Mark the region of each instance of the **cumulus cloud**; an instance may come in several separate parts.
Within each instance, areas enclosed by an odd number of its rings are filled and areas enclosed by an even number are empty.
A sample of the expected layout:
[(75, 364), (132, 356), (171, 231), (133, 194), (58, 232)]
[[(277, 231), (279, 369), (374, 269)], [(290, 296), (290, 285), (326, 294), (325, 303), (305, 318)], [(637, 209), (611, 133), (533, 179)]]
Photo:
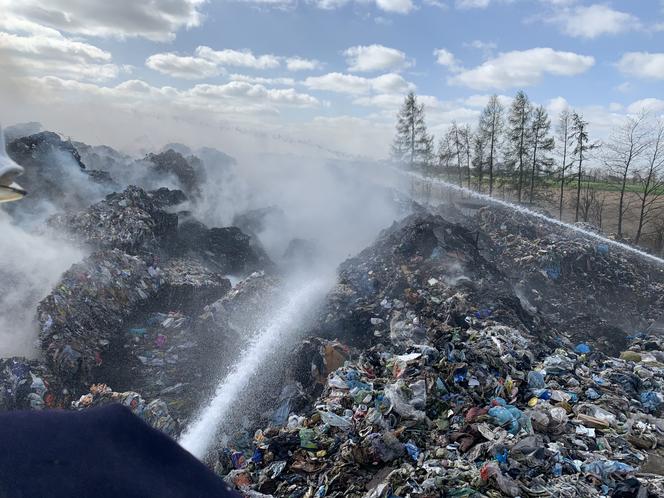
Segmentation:
[(456, 71), (461, 69), (459, 64), (455, 56), (448, 50), (443, 48), (433, 50), (433, 54), (436, 58), (436, 63), (446, 67), (452, 71)]
[(0, 36), (0, 66), (10, 73), (9, 64), (20, 66), (22, 70), (34, 74), (49, 74), (98, 81), (108, 80), (117, 77), (121, 69), (111, 62), (112, 57), (110, 53), (93, 45), (65, 37), (58, 31), (27, 20), (11, 17), (0, 20)]
[(182, 56), (170, 52), (154, 54), (146, 60), (146, 66), (163, 74), (178, 78), (189, 79), (202, 79), (219, 75), (223, 69), (217, 64), (207, 59), (200, 57)]
[(460, 9), (468, 9), (481, 8), (485, 8), (489, 6), (492, 0), (455, 0), (455, 6)]
[(655, 98), (646, 98), (634, 102), (627, 107), (627, 111), (631, 114), (638, 114), (642, 112), (663, 113), (664, 111), (664, 100)]
[(30, 20), (65, 32), (91, 36), (123, 38), (141, 37), (156, 41), (165, 41), (172, 40), (179, 29), (198, 26), (202, 21), (201, 7), (206, 0), (153, 0), (146, 2), (131, 0), (86, 0), (82, 1), (60, 0), (25, 0), (17, 1), (3, 0), (0, 5), (4, 15), (12, 15)]
[(230, 49), (216, 50), (206, 46), (198, 46), (192, 56), (181, 55), (169, 52), (155, 54), (146, 59), (146, 65), (150, 68), (173, 77), (189, 79), (202, 79), (223, 74), (225, 67), (234, 67), (261, 70), (279, 68), (283, 61), (289, 71), (313, 70), (323, 66), (319, 61), (297, 57), (282, 57), (271, 54), (256, 55), (250, 50), (238, 50)]
[(618, 62), (617, 67), (623, 74), (639, 78), (664, 80), (664, 53), (630, 52), (623, 55)]
[[(411, 0), (375, 0), (375, 4), (377, 8), (383, 11), (393, 13), (406, 14), (414, 9), (414, 5)], [(313, 4), (322, 9), (330, 10), (339, 8), (344, 6), (354, 0), (311, 0)], [(366, 3), (366, 0), (355, 0), (358, 3)], [(246, 0), (244, 1), (256, 2), (262, 0)]]
[(318, 60), (301, 58), (302, 57), (290, 57), (286, 59), (286, 66), (289, 71), (306, 71), (319, 69), (322, 65)]
[(310, 89), (357, 95), (372, 93), (386, 93), (390, 94), (397, 93), (404, 93), (414, 88), (414, 85), (406, 81), (401, 75), (394, 73), (388, 73), (372, 78), (367, 78), (353, 75), (334, 72), (319, 76), (309, 77), (304, 80), (303, 84)]
[(517, 87), (526, 87), (536, 84), (547, 74), (559, 76), (571, 76), (583, 73), (594, 65), (595, 59), (591, 56), (582, 55), (571, 52), (556, 51), (550, 48), (534, 48), (529, 50), (505, 52), (487, 61), (476, 67), (468, 70), (464, 70), (449, 79), (449, 83), (480, 90), (493, 89), (505, 89)]
[(348, 48), (343, 52), (350, 72), (369, 72), (389, 70), (398, 70), (409, 65), (405, 53), (396, 49), (377, 44), (365, 46), (356, 46)]
[(235, 50), (231, 49), (215, 50), (206, 46), (198, 46), (195, 51), (196, 56), (217, 64), (223, 66), (243, 67), (257, 69), (269, 69), (279, 67), (280, 63), (278, 57), (270, 54), (256, 56), (249, 50)]
[(198, 84), (183, 90), (179, 90), (168, 86), (156, 87), (140, 80), (129, 80), (114, 86), (101, 86), (53, 77), (32, 78), (32, 84), (51, 96), (55, 95), (63, 99), (73, 95), (79, 99), (103, 99), (115, 106), (132, 110), (168, 106), (189, 111), (205, 111), (224, 114), (252, 112), (278, 112), (279, 107), (284, 106), (308, 108), (320, 107), (321, 102), (313, 96), (299, 92), (292, 88), (269, 88), (261, 84), (241, 81), (232, 81), (222, 85)]
[(414, 6), (411, 0), (376, 0), (376, 6), (383, 11), (404, 14), (406, 14), (413, 10)]
[(297, 82), (292, 78), (272, 78), (258, 77), (239, 74), (231, 74), (229, 77), (230, 80), (235, 81), (239, 81), (253, 84), (270, 85), (279, 85), (294, 86)]
[(558, 25), (565, 34), (573, 37), (593, 39), (603, 35), (614, 35), (629, 31), (640, 29), (641, 24), (638, 18), (629, 13), (616, 10), (604, 4), (594, 4), (587, 6), (564, 7), (558, 10), (547, 20)]

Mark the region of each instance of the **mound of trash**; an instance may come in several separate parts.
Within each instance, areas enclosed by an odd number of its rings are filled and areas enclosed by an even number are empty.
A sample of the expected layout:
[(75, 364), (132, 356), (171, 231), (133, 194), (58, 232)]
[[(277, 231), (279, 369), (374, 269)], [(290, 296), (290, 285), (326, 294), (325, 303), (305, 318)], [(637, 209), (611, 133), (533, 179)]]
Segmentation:
[(320, 339), (310, 338), (285, 362), (302, 372), (279, 397), (275, 409), (256, 430), (238, 430), (227, 446), (220, 444), (210, 458), (216, 470), (246, 496), (305, 497), (312, 496), (411, 497), (552, 496), (662, 496), (664, 485), (657, 463), (664, 440), (664, 339), (643, 335), (625, 339), (630, 345), (618, 358), (609, 356), (585, 342), (571, 343), (572, 331), (566, 337), (535, 310), (526, 310), (499, 269), (481, 254), (491, 252), (486, 240), (479, 245), (477, 235), (436, 215), (411, 215), (384, 232), (375, 244), (341, 266), (339, 281), (312, 332), (338, 337), (346, 350), (331, 348), (328, 354)]
[(627, 346), (626, 338), (634, 333), (647, 331), (650, 326), (664, 315), (664, 267), (626, 253), (604, 242), (577, 235), (564, 228), (507, 209), (491, 207), (480, 209), (475, 218), (494, 246), (489, 257), (503, 273), (516, 283), (514, 287), (526, 306), (538, 312), (580, 341), (589, 340), (604, 351), (616, 354)]

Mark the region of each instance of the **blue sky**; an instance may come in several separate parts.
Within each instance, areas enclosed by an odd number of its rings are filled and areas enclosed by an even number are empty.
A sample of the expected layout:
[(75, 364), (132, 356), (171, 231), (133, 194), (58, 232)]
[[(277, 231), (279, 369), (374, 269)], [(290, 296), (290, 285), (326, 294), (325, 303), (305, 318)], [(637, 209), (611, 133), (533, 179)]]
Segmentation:
[(8, 76), (0, 88), (5, 122), (34, 120), (82, 139), (132, 147), (138, 137), (149, 135), (152, 142), (188, 139), (206, 145), (222, 145), (228, 149), (261, 146), (272, 152), (292, 152), (293, 144), (343, 154), (379, 157), (386, 155), (396, 111), (406, 91), (415, 90), (425, 104), (430, 128), (438, 134), (453, 121), (473, 123), (488, 95), (496, 92), (507, 100), (520, 88), (555, 114), (568, 105), (584, 113), (599, 139), (624, 117), (645, 107), (664, 114), (664, 1), (654, 0), (600, 2), (579, 0), (236, 0), (155, 0), (149, 5), (131, 0), (0, 0), (0, 10), (8, 14), (0, 20), (0, 69)]

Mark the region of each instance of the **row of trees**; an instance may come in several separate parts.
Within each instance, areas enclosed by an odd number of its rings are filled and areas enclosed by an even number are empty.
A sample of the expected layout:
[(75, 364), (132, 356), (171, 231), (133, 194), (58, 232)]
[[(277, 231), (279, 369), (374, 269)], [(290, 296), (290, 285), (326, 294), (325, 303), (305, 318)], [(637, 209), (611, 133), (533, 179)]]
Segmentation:
[(618, 235), (622, 236), (625, 214), (633, 198), (627, 192), (636, 192), (639, 203), (638, 227), (634, 236), (638, 244), (645, 226), (654, 220), (661, 207), (660, 198), (664, 192), (664, 124), (653, 120), (646, 114), (628, 118), (624, 125), (613, 130), (610, 139), (604, 144), (591, 141), (587, 121), (575, 110), (563, 110), (557, 118), (554, 131), (548, 113), (543, 106), (534, 105), (523, 91), (519, 91), (507, 110), (496, 95), (492, 96), (482, 111), (476, 127), (454, 123), (439, 137), (437, 145), (426, 124), (424, 107), (413, 93), (408, 94), (397, 116), (396, 134), (392, 148), (392, 158), (428, 175), (445, 176), (458, 184), (493, 196), (498, 188), (504, 197), (514, 198), (517, 202), (533, 204), (555, 191), (559, 217), (563, 217), (566, 189), (574, 188), (573, 208), (575, 221), (589, 221), (591, 214), (601, 225), (605, 201), (599, 191), (588, 182), (589, 164), (594, 164), (595, 176), (600, 176), (612, 185), (611, 189), (620, 192), (617, 216)]

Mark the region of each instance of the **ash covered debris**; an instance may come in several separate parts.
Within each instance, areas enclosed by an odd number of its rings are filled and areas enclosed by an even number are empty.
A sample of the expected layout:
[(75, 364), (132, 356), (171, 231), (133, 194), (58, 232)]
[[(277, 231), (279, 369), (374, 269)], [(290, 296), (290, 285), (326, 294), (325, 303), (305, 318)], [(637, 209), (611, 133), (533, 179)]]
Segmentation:
[(218, 228), (210, 228), (201, 222), (194, 219), (184, 218), (178, 227), (174, 253), (197, 258), (204, 262), (212, 268), (229, 274), (240, 275), (248, 274), (257, 271), (273, 268), (273, 264), (258, 241), (235, 226)]
[(123, 191), (107, 195), (105, 199), (81, 211), (54, 215), (48, 221), (49, 227), (66, 239), (86, 244), (94, 249), (118, 248), (131, 254), (156, 255), (164, 258), (177, 257), (195, 259), (216, 271), (228, 274), (243, 275), (270, 267), (271, 262), (257, 241), (246, 235), (237, 227), (210, 228), (186, 214), (169, 212), (187, 199), (182, 191), (163, 188), (147, 192), (140, 187), (131, 186)]
[(106, 193), (117, 187), (113, 178), (105, 171), (86, 167), (78, 151), (71, 141), (62, 139), (58, 134), (46, 130), (35, 134), (15, 139), (7, 144), (7, 153), (15, 162), (24, 167), (25, 171), (21, 178), (23, 186), (30, 192), (30, 196), (22, 203), (20, 212), (15, 205), (7, 208), (12, 212), (24, 215), (25, 212), (38, 213), (44, 209), (43, 203), (46, 202), (58, 209), (79, 209), (100, 198)]
[(162, 208), (164, 193), (159, 191), (156, 203), (151, 195), (140, 188), (131, 186), (122, 192), (109, 194), (105, 199), (79, 212), (54, 215), (48, 222), (49, 226), (63, 236), (77, 242), (85, 243), (95, 248), (116, 248), (135, 254), (145, 251), (151, 252), (158, 250), (162, 239), (175, 234), (178, 221), (177, 214), (165, 212)]
[(200, 195), (200, 191), (201, 185), (204, 180), (204, 171), (202, 162), (196, 156), (190, 156), (186, 158), (180, 153), (172, 149), (159, 153), (150, 153), (144, 158), (151, 166), (155, 173), (162, 176), (173, 175), (179, 182), (187, 195), (195, 196)]
[(506, 209), (492, 207), (480, 209), (476, 216), (478, 225), (495, 245), (489, 257), (513, 283), (518, 294), (527, 306), (532, 307), (570, 333), (578, 341), (591, 341), (606, 352), (616, 354), (626, 346), (626, 337), (636, 332), (643, 331), (664, 315), (664, 268), (624, 253), (602, 242), (577, 235), (563, 229)]

